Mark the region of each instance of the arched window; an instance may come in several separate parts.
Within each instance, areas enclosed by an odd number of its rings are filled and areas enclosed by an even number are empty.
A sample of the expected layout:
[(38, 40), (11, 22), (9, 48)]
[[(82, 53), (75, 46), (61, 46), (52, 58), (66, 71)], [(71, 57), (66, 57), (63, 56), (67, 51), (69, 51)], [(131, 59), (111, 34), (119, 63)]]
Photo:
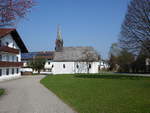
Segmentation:
[(55, 65), (52, 65), (52, 69), (54, 66)]
[(79, 67), (78, 63), (76, 66), (77, 70)]
[(89, 70), (91, 68), (91, 64), (89, 64)]
[(65, 64), (63, 64), (63, 68), (65, 68)]

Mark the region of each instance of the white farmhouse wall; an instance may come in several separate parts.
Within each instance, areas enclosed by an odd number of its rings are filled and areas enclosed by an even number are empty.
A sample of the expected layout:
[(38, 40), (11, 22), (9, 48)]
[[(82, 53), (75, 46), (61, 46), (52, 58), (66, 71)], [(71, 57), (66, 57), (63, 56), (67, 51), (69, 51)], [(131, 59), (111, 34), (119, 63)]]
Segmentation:
[[(75, 70), (74, 68), (76, 74), (77, 73), (88, 73), (88, 71), (87, 66), (88, 66), (86, 62), (75, 62)], [(90, 65), (91, 63), (91, 68), (89, 69), (89, 73), (98, 73), (99, 62), (91, 62)], [(77, 69), (77, 67), (78, 67), (78, 68)]]
[[(88, 72), (87, 70), (87, 66), (86, 62), (58, 62), (50, 60), (47, 60), (44, 67), (45, 71), (45, 73), (56, 74), (69, 74), (82, 73), (86, 73)], [(98, 73), (99, 70), (98, 70), (100, 63), (98, 62), (91, 62), (90, 65), (91, 63), (91, 68), (89, 70), (89, 73)], [(21, 72), (22, 71), (23, 72), (27, 71), (31, 71), (31, 67), (30, 69), (26, 68), (22, 68)], [(25, 60), (24, 62), (26, 63)], [(44, 72), (43, 70), (42, 72)]]
[(99, 71), (99, 67), (100, 63), (98, 62), (92, 62), (91, 69), (90, 68), (90, 73), (98, 73)]
[[(85, 73), (89, 72), (87, 70), (87, 66), (85, 62), (51, 62), (51, 65), (50, 63), (49, 68), (51, 68), (53, 64), (52, 73), (55, 74), (70, 74), (81, 73)], [(89, 73), (98, 73), (99, 62), (92, 62), (91, 65), (91, 70), (90, 68)]]
[(51, 69), (53, 64), (53, 61), (51, 60), (47, 60), (45, 64), (45, 69)]
[[(17, 46), (16, 42), (15, 42), (10, 34), (7, 35), (3, 38), (1, 40), (2, 44), (6, 45), (6, 43), (8, 43), (8, 47), (15, 48), (15, 49), (19, 49), (19, 50), (21, 49)], [(21, 61), (21, 53), (20, 51), (18, 55), (15, 55), (18, 57), (18, 61)], [(8, 54), (3, 54), (4, 59), (7, 57), (4, 57)], [(10, 54), (12, 55), (14, 54)], [(9, 56), (11, 57), (13, 56)], [(5, 59), (4, 61), (6, 61)]]
[[(2, 69), (2, 76), (0, 76), (0, 81), (7, 80), (8, 80), (21, 77), (21, 73), (20, 70), (21, 68), (17, 67), (9, 67), (9, 71), (9, 75), (6, 75), (6, 69), (8, 69), (7, 67), (0, 68)], [(12, 69), (14, 69), (14, 74), (12, 74)], [(18, 68), (18, 74), (17, 72), (17, 68)]]
[[(0, 52), (1, 56), (2, 54), (2, 59), (1, 59), (2, 61), (15, 62), (18, 60), (19, 63), (21, 60), (21, 53), (20, 49), (17, 45), (15, 41), (13, 39), (11, 35), (6, 35), (5, 37), (1, 38), (1, 42), (3, 45), (7, 45), (6, 43), (8, 43), (8, 48), (9, 47), (17, 49), (19, 49), (19, 54), (13, 54), (4, 52)], [(21, 76), (20, 67), (0, 67), (0, 68), (2, 71), (2, 76), (0, 76), (0, 81), (11, 79), (16, 78)], [(6, 74), (6, 70), (9, 69), (9, 75)], [(13, 74), (12, 69), (14, 69), (14, 73)], [(17, 71), (18, 69), (18, 73)]]
[(4, 45), (6, 45), (7, 41), (9, 43), (8, 46), (12, 48), (19, 49), (19, 48), (16, 43), (13, 39), (11, 35), (9, 34), (7, 35), (3, 38), (1, 40)]
[(54, 74), (71, 74), (75, 73), (74, 70), (74, 62), (52, 62), (53, 67), (52, 72)]

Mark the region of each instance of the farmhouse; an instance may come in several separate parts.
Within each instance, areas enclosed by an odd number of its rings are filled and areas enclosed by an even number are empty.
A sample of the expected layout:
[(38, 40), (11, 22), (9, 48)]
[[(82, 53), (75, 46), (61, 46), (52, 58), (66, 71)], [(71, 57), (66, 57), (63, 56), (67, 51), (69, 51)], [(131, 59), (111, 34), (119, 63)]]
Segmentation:
[[(24, 61), (24, 67), (28, 67), (27, 64), (30, 60), (39, 57), (41, 57), (46, 59), (45, 68), (43, 71), (52, 73), (53, 74), (66, 74), (83, 73), (98, 73), (98, 72), (100, 65), (100, 58), (98, 54), (94, 49), (93, 47), (64, 47), (64, 44), (61, 33), (59, 28), (58, 27), (57, 33), (57, 37), (55, 43), (55, 49), (54, 51), (36, 52), (32, 52), (24, 54), (22, 54), (22, 61)], [(29, 68), (25, 68), (23, 69), (24, 71), (27, 70), (27, 72)]]
[(16, 30), (17, 29), (10, 29), (0, 28), (0, 81), (6, 79), (14, 78), (15, 77), (19, 77), (21, 75), (20, 70), (23, 64), (21, 61), (21, 53), (27, 53), (28, 51), (21, 38)]

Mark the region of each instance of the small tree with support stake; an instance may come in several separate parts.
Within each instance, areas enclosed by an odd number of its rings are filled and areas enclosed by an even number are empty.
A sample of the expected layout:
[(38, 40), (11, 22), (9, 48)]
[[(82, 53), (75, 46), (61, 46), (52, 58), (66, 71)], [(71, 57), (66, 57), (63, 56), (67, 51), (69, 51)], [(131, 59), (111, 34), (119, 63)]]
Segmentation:
[(29, 65), (33, 70), (38, 71), (38, 74), (40, 74), (41, 70), (44, 69), (45, 64), (46, 60), (47, 59), (41, 58), (35, 58), (31, 61), (30, 61)]

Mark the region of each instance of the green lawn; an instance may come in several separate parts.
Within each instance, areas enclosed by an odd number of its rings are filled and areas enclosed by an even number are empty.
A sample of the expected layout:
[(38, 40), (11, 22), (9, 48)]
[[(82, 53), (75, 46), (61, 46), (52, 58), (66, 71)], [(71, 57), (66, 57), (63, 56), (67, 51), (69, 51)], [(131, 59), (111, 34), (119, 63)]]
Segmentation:
[(52, 91), (66, 103), (68, 104), (79, 113), (150, 113), (150, 78), (142, 77), (132, 77), (125, 75), (103, 74), (99, 75), (95, 75), (64, 75), (52, 76), (48, 76), (42, 80), (41, 79), (41, 83), (45, 85), (46, 87)]
[(0, 89), (0, 96), (4, 94), (4, 89)]

